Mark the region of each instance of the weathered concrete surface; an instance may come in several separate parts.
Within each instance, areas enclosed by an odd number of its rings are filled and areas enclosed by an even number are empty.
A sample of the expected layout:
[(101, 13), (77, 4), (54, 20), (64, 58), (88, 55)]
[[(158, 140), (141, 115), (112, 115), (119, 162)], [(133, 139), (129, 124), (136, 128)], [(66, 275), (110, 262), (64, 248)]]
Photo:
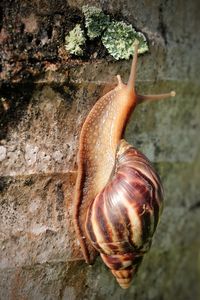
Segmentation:
[[(125, 291), (119, 288), (111, 275), (99, 258), (92, 268), (80, 260), (81, 255), (72, 224), (73, 189), (76, 177), (76, 163), (77, 143), (82, 122), (95, 101), (113, 85), (113, 78), (118, 72), (127, 81), (130, 62), (116, 62), (104, 52), (98, 43), (91, 44), (83, 60), (70, 57), (63, 51), (64, 35), (78, 22), (82, 22), (80, 7), (87, 1), (26, 1), (2, 2), (1, 7), (2, 18), (0, 47), (2, 62), (0, 77), (1, 81), (0, 128), (0, 266), (0, 300), (39, 299), (128, 299), (164, 299), (200, 299), (200, 239), (199, 235), (200, 219), (200, 193), (199, 189), (200, 173), (200, 115), (199, 96), (200, 42), (197, 32), (199, 25), (199, 1), (186, 2), (174, 1), (90, 1), (90, 4), (102, 5), (103, 9), (121, 19), (126, 20), (148, 35), (150, 46), (150, 53), (139, 58), (137, 82), (138, 91), (144, 93), (176, 90), (178, 97), (161, 102), (145, 104), (138, 107), (131, 119), (125, 134), (127, 140), (145, 153), (154, 163), (161, 176), (165, 191), (165, 208), (150, 252), (146, 256), (137, 276), (129, 290)], [(97, 59), (93, 58), (97, 51)]]

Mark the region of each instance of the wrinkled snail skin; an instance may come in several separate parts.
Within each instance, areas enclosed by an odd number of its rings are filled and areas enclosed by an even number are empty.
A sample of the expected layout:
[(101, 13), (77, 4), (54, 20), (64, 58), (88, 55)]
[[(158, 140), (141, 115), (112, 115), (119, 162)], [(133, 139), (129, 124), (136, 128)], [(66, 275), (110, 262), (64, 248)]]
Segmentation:
[(127, 85), (123, 84), (119, 75), (117, 75), (118, 85), (112, 90), (98, 100), (88, 115), (82, 127), (80, 135), (78, 157), (77, 156), (78, 173), (75, 190), (74, 209), (74, 223), (77, 236), (86, 262), (91, 264), (99, 253), (104, 263), (108, 266), (122, 288), (128, 288), (133, 276), (137, 271), (145, 253), (150, 249), (152, 239), (162, 211), (163, 191), (159, 177), (146, 157), (139, 151), (122, 139), (123, 133), (130, 115), (136, 106), (142, 102), (166, 98), (171, 96), (175, 96), (175, 92), (165, 94), (141, 96), (137, 94), (134, 88), (138, 45), (135, 45), (135, 50), (129, 78)]

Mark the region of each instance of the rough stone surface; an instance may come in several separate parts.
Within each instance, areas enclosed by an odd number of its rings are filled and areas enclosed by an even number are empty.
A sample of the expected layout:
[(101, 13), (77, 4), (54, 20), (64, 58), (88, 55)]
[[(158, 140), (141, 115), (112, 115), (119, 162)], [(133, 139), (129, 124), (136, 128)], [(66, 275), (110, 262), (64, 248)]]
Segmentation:
[[(0, 250), (0, 300), (51, 300), (90, 300), (114, 299), (157, 300), (198, 300), (200, 296), (200, 239), (199, 235), (200, 219), (200, 192), (199, 187), (200, 175), (200, 114), (199, 97), (200, 41), (198, 35), (200, 7), (198, 1), (135, 1), (129, 0), (93, 1), (76, 0), (60, 1), (19, 1), (2, 1), (0, 5), (0, 51), (1, 55), (0, 82)], [(177, 94), (175, 98), (155, 103), (144, 104), (138, 107), (131, 118), (125, 133), (125, 138), (143, 152), (152, 160), (162, 179), (165, 192), (165, 208), (150, 251), (147, 255), (130, 289), (122, 291), (99, 257), (94, 266), (88, 266), (81, 260), (82, 256), (74, 232), (72, 221), (73, 190), (76, 177), (76, 156), (78, 139), (82, 122), (95, 101), (116, 83), (115, 75), (120, 73), (125, 82), (128, 77), (130, 62), (125, 61), (115, 62), (95, 40), (88, 45), (87, 54), (82, 59), (67, 55), (64, 49), (64, 38), (77, 22), (84, 22), (80, 7), (88, 3), (99, 7), (120, 20), (127, 21), (146, 34), (149, 40), (150, 53), (140, 57), (138, 63), (137, 88), (140, 93), (152, 93), (176, 90)]]

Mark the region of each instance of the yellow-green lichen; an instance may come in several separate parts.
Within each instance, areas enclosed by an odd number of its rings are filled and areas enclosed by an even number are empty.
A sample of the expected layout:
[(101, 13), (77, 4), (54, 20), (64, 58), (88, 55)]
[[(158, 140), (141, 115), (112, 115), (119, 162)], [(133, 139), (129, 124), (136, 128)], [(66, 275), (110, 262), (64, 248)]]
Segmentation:
[(143, 53), (149, 50), (148, 49), (147, 41), (144, 35), (140, 32), (136, 32), (136, 30), (131, 26), (133, 25), (128, 25), (123, 22), (118, 22), (114, 21), (109, 24), (109, 25), (104, 33), (102, 37), (102, 41), (103, 45), (107, 48), (108, 52), (117, 60), (122, 59), (129, 59), (132, 54), (133, 56), (134, 50), (133, 44), (137, 39), (139, 42), (139, 46), (138, 53)]
[(103, 11), (99, 8), (87, 5), (82, 7), (82, 10), (85, 17), (85, 25), (87, 29), (87, 33), (88, 37), (92, 40), (93, 39), (100, 36), (105, 29), (106, 29), (110, 22), (110, 16), (103, 13)]
[[(134, 49), (133, 45), (136, 40), (139, 42), (138, 54), (148, 51), (148, 46), (146, 38), (143, 33), (137, 31), (133, 28), (131, 24), (127, 24), (123, 22), (119, 22), (114, 20), (110, 20), (110, 16), (105, 14), (102, 10), (103, 9), (92, 6), (86, 5), (81, 8), (85, 18), (85, 26), (87, 30), (87, 35), (90, 40), (97, 38), (101, 39), (103, 44), (108, 51), (116, 60), (123, 59), (129, 59), (134, 53)], [(67, 51), (71, 54), (80, 55), (84, 55), (82, 47), (86, 43), (86, 38), (84, 32), (81, 28), (80, 24), (77, 24), (73, 30), (69, 32), (69, 35), (65, 39), (65, 47)]]
[(85, 43), (86, 40), (84, 34), (83, 30), (81, 28), (80, 24), (78, 24), (74, 27), (75, 28), (68, 33), (70, 34), (65, 37), (65, 49), (71, 54), (79, 55), (83, 55), (83, 49), (81, 48)]

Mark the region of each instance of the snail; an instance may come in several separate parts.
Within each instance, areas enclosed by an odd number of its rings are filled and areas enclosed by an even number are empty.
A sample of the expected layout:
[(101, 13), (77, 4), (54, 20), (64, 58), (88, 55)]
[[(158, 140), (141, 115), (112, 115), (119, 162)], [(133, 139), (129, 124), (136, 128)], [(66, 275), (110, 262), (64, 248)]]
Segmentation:
[(135, 49), (129, 79), (126, 86), (122, 81), (120, 75), (117, 75), (118, 83), (116, 87), (98, 100), (88, 115), (81, 129), (77, 161), (78, 169), (77, 179), (75, 188), (74, 221), (77, 236), (86, 262), (91, 264), (99, 253), (102, 259), (111, 271), (122, 288), (128, 288), (142, 261), (144, 254), (150, 249), (152, 238), (159, 220), (163, 206), (163, 188), (159, 177), (148, 159), (139, 151), (122, 139), (123, 133), (129, 117), (136, 105), (146, 101), (162, 99), (175, 96), (175, 92), (158, 95), (147, 95), (143, 96), (136, 93), (135, 84), (138, 44), (134, 44)]

